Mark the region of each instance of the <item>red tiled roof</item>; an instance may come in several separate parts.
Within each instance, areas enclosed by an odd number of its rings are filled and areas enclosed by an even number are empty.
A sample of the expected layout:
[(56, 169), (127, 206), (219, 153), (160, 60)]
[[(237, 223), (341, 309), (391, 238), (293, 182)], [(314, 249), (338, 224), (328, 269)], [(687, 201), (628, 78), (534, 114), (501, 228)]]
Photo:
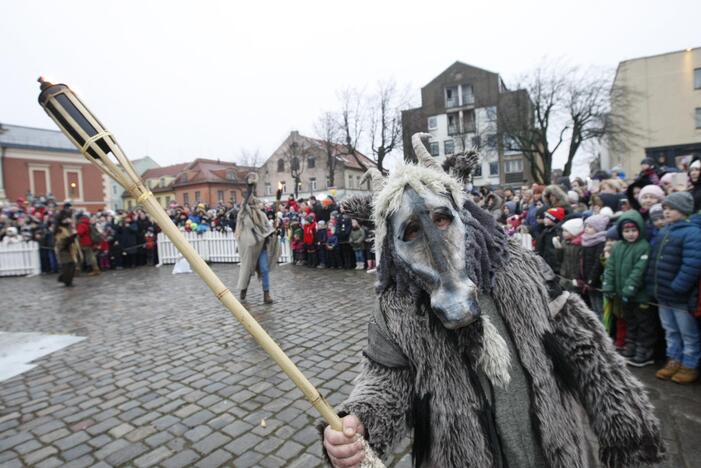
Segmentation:
[(164, 176), (168, 176), (175, 177), (183, 170), (187, 167), (189, 163), (183, 163), (179, 164), (174, 165), (149, 169), (142, 174), (142, 179), (146, 179), (159, 178)]
[[(198, 183), (216, 183), (245, 184), (246, 177), (248, 173), (256, 169), (244, 166), (239, 166), (232, 162), (197, 158), (180, 172), (187, 175), (187, 179), (183, 181), (183, 177), (179, 176), (173, 185), (180, 186)], [(232, 180), (228, 175), (233, 171), (235, 174), (235, 180)]]
[[(372, 167), (376, 167), (376, 163), (363, 154), (356, 150), (355, 153), (356, 158), (350, 153), (349, 153), (346, 145), (338, 144), (333, 145), (335, 151), (337, 160), (343, 162), (346, 167), (352, 169), (365, 170)], [(300, 138), (304, 138), (324, 148), (326, 142), (323, 140), (303, 136)], [(358, 163), (358, 159), (362, 164), (366, 167), (362, 167)]]

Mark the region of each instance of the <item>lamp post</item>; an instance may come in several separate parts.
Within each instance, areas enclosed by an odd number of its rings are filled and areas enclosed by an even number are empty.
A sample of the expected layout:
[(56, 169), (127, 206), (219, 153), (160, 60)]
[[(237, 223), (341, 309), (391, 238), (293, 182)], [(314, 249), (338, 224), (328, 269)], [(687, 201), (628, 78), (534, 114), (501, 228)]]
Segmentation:
[[(217, 297), (297, 386), (331, 427), (336, 430), (341, 431), (341, 420), (333, 409), (282, 350), (226, 287), (184, 237), (140, 178), (131, 162), (125, 155), (115, 138), (88, 109), (71, 89), (64, 84), (53, 84), (39, 77), (41, 91), (38, 99), (39, 103), (62, 131), (76, 146), (87, 159), (123, 186), (150, 215), (188, 261), (193, 269), (204, 281)], [(364, 440), (366, 448), (366, 461), (375, 463), (374, 457)], [(116, 159), (123, 169), (118, 168), (112, 158)]]

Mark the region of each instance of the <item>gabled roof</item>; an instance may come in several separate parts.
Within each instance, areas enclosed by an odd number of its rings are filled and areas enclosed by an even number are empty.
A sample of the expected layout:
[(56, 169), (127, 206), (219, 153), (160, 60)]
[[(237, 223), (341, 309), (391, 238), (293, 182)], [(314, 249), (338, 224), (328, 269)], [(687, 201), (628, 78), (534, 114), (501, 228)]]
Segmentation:
[(461, 70), (468, 70), (475, 71), (497, 75), (499, 73), (494, 72), (478, 67), (473, 66), (460, 61), (456, 61), (435, 77), (428, 83), (424, 87), (428, 86), (438, 80), (441, 80), (443, 76), (450, 73), (454, 73)]
[(0, 146), (15, 148), (45, 150), (63, 152), (73, 152), (78, 153), (77, 148), (61, 131), (0, 123)]
[[(332, 144), (334, 151), (336, 160), (342, 163), (347, 169), (365, 170), (372, 167), (376, 167), (376, 163), (359, 151), (355, 151), (355, 156), (349, 152), (346, 145), (340, 144)], [(326, 141), (302, 135), (295, 131), (293, 131), (273, 154), (268, 160), (278, 154), (291, 138), (297, 141), (304, 142), (320, 151), (326, 152)], [(362, 163), (362, 167), (358, 162)]]
[(142, 174), (142, 179), (148, 179), (164, 177), (166, 176), (175, 177), (189, 165), (189, 163), (182, 163), (178, 164), (162, 167), (153, 168), (149, 169)]
[(197, 158), (182, 169), (173, 185), (180, 186), (203, 183), (245, 184), (246, 178), (249, 172), (255, 171), (255, 168), (244, 166), (239, 166), (231, 162), (201, 158)]

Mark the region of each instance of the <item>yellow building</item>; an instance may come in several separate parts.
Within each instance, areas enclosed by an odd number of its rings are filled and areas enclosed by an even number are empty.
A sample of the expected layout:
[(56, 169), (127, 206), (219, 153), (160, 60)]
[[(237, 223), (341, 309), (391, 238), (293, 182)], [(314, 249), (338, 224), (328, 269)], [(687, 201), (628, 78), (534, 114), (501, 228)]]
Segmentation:
[[(181, 171), (187, 167), (189, 163), (183, 163), (174, 165), (149, 169), (142, 175), (142, 179), (152, 192), (161, 206), (167, 208), (171, 201), (176, 201), (175, 191), (173, 187), (173, 183)], [(123, 200), (123, 209), (130, 210), (136, 207), (136, 201), (126, 190), (122, 196)]]
[(619, 64), (611, 93), (622, 92), (629, 104), (624, 108), (613, 109), (613, 114), (625, 113), (629, 122), (626, 126), (637, 136), (627, 137), (625, 150), (617, 150), (611, 144), (602, 156), (602, 168), (609, 169), (614, 166), (622, 166), (628, 178), (633, 178), (640, 170), (640, 161), (648, 156), (659, 162), (664, 158), (664, 164), (681, 168), (695, 155), (701, 156), (701, 47), (679, 51), (623, 61)]

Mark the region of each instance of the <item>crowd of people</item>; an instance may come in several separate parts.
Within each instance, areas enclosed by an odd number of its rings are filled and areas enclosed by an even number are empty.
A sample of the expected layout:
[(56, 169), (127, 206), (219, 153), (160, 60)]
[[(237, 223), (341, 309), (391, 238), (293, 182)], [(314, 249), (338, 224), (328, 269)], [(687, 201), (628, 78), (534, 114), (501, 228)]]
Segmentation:
[[(470, 193), (474, 202), (492, 214), (510, 236), (525, 248), (536, 251), (556, 274), (563, 289), (578, 293), (603, 322), (628, 364), (641, 367), (653, 364), (657, 349), (664, 347), (668, 363), (656, 373), (659, 378), (686, 384), (697, 380), (701, 346), (699, 333), (701, 254), (701, 160), (694, 160), (682, 170), (662, 165), (647, 157), (641, 163), (640, 172), (629, 184), (620, 170), (598, 171), (589, 179), (559, 177), (549, 186), (536, 185), (512, 189), (473, 188)], [(53, 199), (26, 197), (3, 207), (0, 216), (0, 244), (36, 240), (40, 245), (42, 273), (57, 273), (64, 264), (59, 280), (70, 286), (76, 265), (89, 275), (98, 275), (101, 271), (157, 264), (157, 226), (142, 209), (89, 212), (74, 210), (68, 201), (59, 207)], [(280, 204), (264, 203), (263, 210), (281, 238), (290, 241), (294, 264), (315, 268), (353, 269), (375, 271), (374, 230), (369, 220), (354, 219), (342, 211), (330, 195), (321, 200), (289, 198)], [(200, 202), (194, 206), (171, 204), (166, 212), (182, 231), (201, 233), (208, 231), (235, 231), (240, 207), (231, 201), (211, 208)]]
[(605, 325), (620, 352), (630, 365), (640, 367), (652, 365), (657, 352), (664, 346), (668, 363), (656, 373), (658, 378), (683, 384), (697, 381), (701, 344), (699, 335), (701, 256), (701, 160), (694, 160), (682, 169), (665, 166), (650, 158), (641, 161), (639, 174), (627, 184), (621, 170), (597, 171), (588, 182), (578, 178), (559, 177), (549, 186), (535, 185), (515, 190), (473, 189), (471, 193), (475, 202), (492, 213), (509, 235), (526, 248), (535, 250), (556, 274), (563, 289), (580, 294)]

